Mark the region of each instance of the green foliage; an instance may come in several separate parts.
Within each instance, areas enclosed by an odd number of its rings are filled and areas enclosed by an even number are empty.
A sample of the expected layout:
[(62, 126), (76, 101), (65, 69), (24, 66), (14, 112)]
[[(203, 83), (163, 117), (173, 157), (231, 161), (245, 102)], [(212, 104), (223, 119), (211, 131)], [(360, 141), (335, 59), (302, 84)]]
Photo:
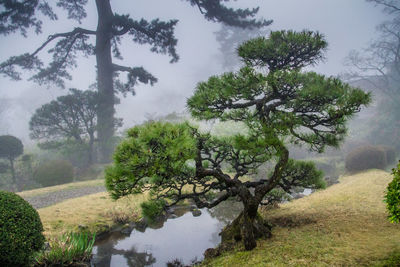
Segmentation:
[(277, 186), (272, 190), (266, 194), (263, 200), (263, 205), (271, 205), (287, 200), (291, 200), (291, 194), (298, 191), (302, 191), (306, 188), (313, 189), (322, 189), (326, 188), (326, 183), (323, 177), (323, 172), (317, 169), (314, 162), (308, 161), (297, 161), (289, 158), (287, 165), (282, 173), (282, 177)]
[(29, 266), (33, 259), (35, 252), (41, 249), (44, 244), (43, 227), (38, 213), (31, 205), (19, 196), (10, 192), (0, 191), (0, 266)]
[(196, 142), (193, 135), (192, 129), (187, 123), (175, 125), (170, 123), (151, 122), (142, 126), (137, 126), (131, 129), (127, 133), (127, 137), (117, 148), (114, 155), (114, 165), (106, 169), (106, 186), (114, 199), (132, 193), (140, 193), (149, 186), (151, 190), (159, 191), (167, 188), (187, 175), (192, 176), (194, 172), (192, 167), (189, 166), (187, 161), (192, 160), (195, 156), (195, 152)]
[(317, 32), (307, 31), (298, 32), (290, 31), (274, 31), (276, 32), (271, 32), (268, 38), (262, 37), (256, 38), (248, 41), (238, 49), (239, 56), (248, 64), (255, 66), (268, 66), (270, 71), (281, 70), (292, 70), (299, 69), (306, 66), (315, 64), (323, 58), (322, 51), (326, 49), (327, 45), (323, 35)]
[[(297, 144), (305, 144), (315, 151), (322, 152), (327, 145), (337, 147), (343, 140), (346, 133), (345, 123), (354, 113), (359, 111), (361, 104), (367, 105), (370, 101), (370, 95), (358, 89), (353, 88), (336, 78), (328, 77), (311, 72), (307, 73), (301, 72), (299, 68), (305, 66), (313, 64), (322, 57), (322, 50), (325, 44), (320, 34), (287, 32), (272, 32), (269, 39), (260, 38), (251, 40), (239, 46), (239, 51), (246, 51), (241, 54), (243, 59), (251, 62), (236, 73), (226, 73), (220, 76), (213, 76), (206, 82), (199, 83), (193, 96), (188, 99), (188, 106), (193, 116), (204, 120), (214, 119), (231, 120), (244, 122), (251, 129), (257, 128), (270, 135), (283, 137), (288, 136), (288, 141)], [(299, 46), (299, 50), (282, 57), (279, 47), (283, 44), (285, 52), (286, 47), (278, 37), (290, 36), (292, 48)], [(252, 65), (269, 67), (269, 73), (265, 75), (259, 72)], [(259, 120), (253, 120), (256, 117), (269, 115), (265, 126), (261, 125)], [(301, 48), (309, 52), (307, 57), (296, 57), (296, 53), (300, 53)], [(262, 56), (258, 54), (268, 53), (268, 59), (252, 60)], [(275, 59), (271, 62), (270, 57)], [(272, 44), (276, 43), (276, 47)]]
[(74, 175), (74, 170), (72, 164), (65, 160), (50, 160), (52, 161), (47, 161), (39, 165), (37, 169), (34, 172), (34, 180), (40, 184), (45, 187), (48, 186), (52, 186), (72, 182)]
[(374, 168), (381, 169), (385, 169), (387, 165), (386, 155), (385, 150), (378, 146), (362, 146), (350, 152), (346, 157), (345, 162), (345, 166), (348, 171), (353, 172), (365, 170)]
[(17, 157), (23, 154), (23, 145), (21, 141), (17, 138), (13, 136), (9, 135), (2, 135), (4, 136), (0, 136), (0, 158), (12, 159), (13, 160)]
[(58, 240), (54, 240), (50, 245), (50, 250), (43, 251), (38, 255), (36, 257), (35, 262), (36, 260), (35, 266), (73, 266), (73, 264), (77, 264), (89, 261), (91, 257), (93, 247), (95, 240), (95, 233), (91, 235), (91, 234), (84, 232), (80, 233), (71, 233), (65, 234)]
[(142, 212), (143, 216), (151, 221), (161, 214), (164, 209), (166, 203), (162, 200), (152, 200), (144, 202), (141, 204)]
[(394, 223), (400, 223), (400, 161), (399, 163), (396, 170), (396, 168), (393, 169), (392, 173), (394, 177), (391, 183), (389, 183), (385, 197), (385, 201), (387, 205), (387, 209), (389, 213), (389, 220)]
[(285, 169), (282, 174), (282, 180), (281, 184), (285, 187), (285, 183), (291, 186), (289, 187), (298, 187), (316, 189), (322, 189), (326, 187), (325, 179), (324, 181), (323, 176), (323, 172), (317, 169), (314, 162), (308, 161), (296, 161), (292, 159), (289, 159), (288, 163)]

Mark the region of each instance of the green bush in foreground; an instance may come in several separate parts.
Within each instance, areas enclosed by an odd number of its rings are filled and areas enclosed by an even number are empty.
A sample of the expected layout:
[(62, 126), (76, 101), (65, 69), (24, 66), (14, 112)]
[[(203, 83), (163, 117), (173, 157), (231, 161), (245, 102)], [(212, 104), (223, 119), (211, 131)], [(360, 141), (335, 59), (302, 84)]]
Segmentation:
[(394, 168), (392, 173), (394, 176), (393, 181), (389, 184), (387, 188), (387, 192), (385, 197), (385, 201), (387, 205), (387, 208), (389, 212), (389, 220), (394, 223), (399, 223), (400, 221), (400, 161), (397, 167), (397, 168), (398, 169)]
[(19, 196), (10, 192), (0, 191), (0, 266), (27, 266), (32, 262), (34, 254), (43, 247), (45, 239), (42, 233), (43, 231), (43, 227), (37, 212), (31, 205)]
[(65, 160), (53, 160), (41, 164), (36, 170), (34, 174), (34, 180), (40, 184), (45, 187), (50, 186), (58, 185), (60, 184), (69, 183), (73, 181), (73, 167), (71, 163)]

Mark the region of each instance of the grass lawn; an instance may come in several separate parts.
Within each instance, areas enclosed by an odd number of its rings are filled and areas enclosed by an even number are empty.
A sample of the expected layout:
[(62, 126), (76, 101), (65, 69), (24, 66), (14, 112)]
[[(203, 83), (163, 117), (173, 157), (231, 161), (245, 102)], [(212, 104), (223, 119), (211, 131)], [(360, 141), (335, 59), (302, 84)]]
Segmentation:
[(378, 170), (372, 170), (365, 172), (341, 178), (340, 183), (301, 199), (281, 205), (279, 209), (261, 212), (264, 217), (275, 224), (272, 239), (259, 240), (257, 248), (251, 251), (244, 251), (240, 244), (235, 251), (226, 253), (215, 259), (205, 262), (203, 266), (343, 266), (371, 266), (383, 264), (384, 260), (400, 254), (400, 226), (388, 222), (387, 215), (383, 198), (386, 187), (392, 178), (389, 173)]
[(67, 200), (52, 206), (46, 207), (38, 210), (43, 225), (46, 238), (50, 239), (58, 237), (64, 233), (72, 231), (77, 231), (85, 229), (91, 232), (95, 232), (100, 233), (119, 223), (130, 222), (138, 220), (141, 216), (140, 205), (147, 197), (143, 194), (125, 197), (116, 201), (112, 200), (106, 192), (103, 192), (82, 197)]

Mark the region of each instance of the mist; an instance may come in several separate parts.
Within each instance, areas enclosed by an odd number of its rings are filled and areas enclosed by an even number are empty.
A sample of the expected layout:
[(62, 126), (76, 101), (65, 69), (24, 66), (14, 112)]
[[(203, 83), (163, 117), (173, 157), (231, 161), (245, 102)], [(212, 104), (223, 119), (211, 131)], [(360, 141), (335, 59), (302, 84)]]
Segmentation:
[(397, 0), (231, 0), (120, 0), (32, 1), (10, 0), (0, 2), (0, 179), (0, 266), (196, 266), (205, 260), (208, 265), (247, 266), (327, 265), (332, 266), (398, 266), (400, 257), (398, 225), (389, 223), (400, 223), (400, 5)]
[[(113, 6), (116, 12), (128, 13), (135, 18), (143, 17), (147, 19), (159, 18), (163, 20), (179, 19), (175, 34), (178, 40), (177, 51), (181, 60), (171, 65), (168, 56), (152, 53), (147, 46), (130, 44), (129, 38), (124, 38), (122, 48), (123, 62), (129, 66), (142, 66), (156, 77), (159, 81), (153, 86), (139, 84), (135, 89), (136, 95), (119, 96), (122, 103), (116, 106), (116, 116), (123, 118), (124, 124), (122, 130), (144, 121), (146, 113), (161, 116), (174, 112), (185, 112), (186, 99), (190, 97), (197, 83), (225, 71), (221, 64), (221, 53), (215, 34), (222, 25), (206, 21), (196, 9), (180, 1), (144, 1), (135, 1), (135, 5), (128, 5), (123, 1), (114, 1)], [(362, 0), (352, 1), (322, 1), (318, 0), (296, 1), (274, 1), (251, 1), (251, 6), (261, 6), (258, 16), (275, 21), (267, 30), (300, 30), (307, 29), (324, 33), (329, 44), (325, 62), (313, 68), (314, 71), (330, 76), (338, 75), (344, 71), (343, 61), (351, 49), (360, 49), (366, 45), (376, 33), (374, 28), (384, 20), (385, 16), (380, 9)], [(35, 109), (63, 94), (67, 94), (69, 90), (63, 90), (51, 85), (51, 88), (42, 87), (25, 79), (18, 81), (11, 81), (6, 77), (0, 77), (1, 97), (12, 103), (2, 113), (3, 124), (0, 128), (0, 134), (9, 134), (14, 135), (30, 143), (29, 139), (28, 122)], [(31, 31), (26, 39), (16, 34), (2, 37), (0, 60), (3, 61), (10, 56), (32, 51), (41, 44), (48, 34), (67, 31), (71, 28), (70, 21), (66, 23), (65, 13), (60, 12), (60, 20), (56, 23), (43, 23), (43, 34), (37, 36)], [(65, 87), (86, 90), (95, 80), (95, 62), (93, 57), (79, 59), (77, 68), (72, 71), (73, 78)], [(89, 3), (88, 18), (79, 26), (90, 29), (96, 29), (96, 15), (94, 3)], [(232, 7), (244, 7), (250, 4), (246, 1), (231, 2)]]

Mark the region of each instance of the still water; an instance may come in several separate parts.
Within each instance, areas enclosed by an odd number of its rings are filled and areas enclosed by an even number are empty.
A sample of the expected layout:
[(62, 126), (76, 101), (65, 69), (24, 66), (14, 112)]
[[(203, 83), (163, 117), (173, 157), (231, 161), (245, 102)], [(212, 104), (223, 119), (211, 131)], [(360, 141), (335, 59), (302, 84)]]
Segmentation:
[(178, 259), (186, 264), (203, 259), (203, 252), (208, 248), (215, 248), (220, 242), (220, 236), (218, 235), (224, 226), (235, 218), (241, 210), (241, 203), (227, 203), (211, 210), (201, 209), (202, 214), (196, 218), (189, 210), (175, 210), (173, 217), (159, 223), (159, 224), (147, 227), (143, 232), (133, 228), (131, 233), (121, 233), (120, 231), (111, 233), (103, 239), (97, 242), (93, 250), (94, 254), (92, 262), (92, 266), (101, 267), (112, 266), (117, 267), (130, 266), (128, 267), (151, 266), (166, 266), (166, 263)]

